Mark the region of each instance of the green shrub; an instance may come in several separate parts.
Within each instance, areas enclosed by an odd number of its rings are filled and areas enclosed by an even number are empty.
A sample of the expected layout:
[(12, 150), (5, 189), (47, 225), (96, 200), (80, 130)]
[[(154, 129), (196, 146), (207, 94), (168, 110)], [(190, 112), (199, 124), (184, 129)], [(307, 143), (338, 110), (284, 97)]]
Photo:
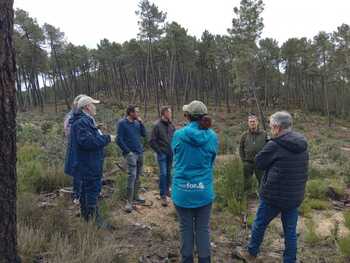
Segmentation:
[(47, 192), (51, 192), (58, 189), (71, 185), (71, 177), (67, 175), (66, 175), (61, 171), (57, 170), (57, 168), (50, 168), (46, 170), (46, 172), (41, 174), (41, 176), (36, 177), (34, 181), (32, 182), (33, 184), (33, 188), (36, 193)]
[(250, 228), (253, 224), (255, 219), (255, 215), (253, 214), (249, 214), (247, 218), (247, 224)]
[(317, 245), (321, 241), (320, 237), (316, 234), (315, 229), (315, 225), (313, 221), (311, 220), (310, 220), (306, 223), (307, 229), (305, 235), (305, 243), (306, 243), (312, 246)]
[(343, 152), (342, 152), (340, 148), (333, 145), (329, 146), (327, 153), (329, 158), (329, 159), (335, 162), (342, 164), (346, 162), (347, 160), (347, 159)]
[(338, 244), (341, 254), (348, 259), (350, 259), (350, 236), (348, 236), (348, 237), (340, 239), (338, 242)]
[(34, 192), (36, 191), (35, 186), (40, 179), (43, 175), (43, 167), (41, 163), (39, 161), (33, 160), (34, 161), (30, 161), (23, 163), (21, 163), (17, 168), (17, 175), (18, 179), (17, 183), (19, 192), (23, 192), (27, 191), (30, 192)]
[(307, 195), (311, 198), (320, 199), (322, 200), (326, 198), (327, 189), (327, 185), (325, 181), (326, 180), (318, 179), (312, 179), (314, 180), (309, 180), (306, 187)]
[(231, 160), (216, 168), (215, 173), (215, 184), (217, 196), (217, 201), (219, 208), (228, 209), (231, 213), (236, 214), (240, 214), (246, 210), (246, 200), (244, 190), (244, 185), (241, 161), (237, 157)]
[(331, 205), (328, 201), (316, 199), (309, 199), (308, 202), (311, 209), (320, 210), (326, 210), (330, 208), (331, 206)]
[(315, 179), (323, 177), (321, 170), (316, 168), (317, 167), (311, 166), (309, 168), (308, 175), (309, 173), (309, 178), (311, 179)]
[(156, 167), (157, 165), (155, 154), (152, 149), (152, 151), (145, 151), (144, 156), (144, 162), (145, 166), (147, 166)]
[(105, 149), (105, 156), (107, 157), (116, 158), (120, 156), (120, 154), (118, 153), (116, 144), (112, 143), (110, 143)]
[(127, 182), (128, 178), (127, 174), (123, 173), (119, 174), (115, 177), (115, 190), (114, 194), (116, 199), (119, 200), (123, 200), (127, 198)]
[(350, 211), (345, 211), (344, 213), (345, 225), (350, 231)]
[(37, 143), (41, 141), (42, 141), (43, 135), (41, 128), (39, 125), (35, 125), (31, 123), (23, 123), (17, 125), (17, 142), (20, 143)]
[(340, 176), (341, 175), (343, 179), (345, 184), (348, 186), (350, 186), (350, 164), (348, 163), (346, 164), (345, 164), (342, 168), (340, 172)]
[(345, 185), (342, 180), (341, 178), (333, 178), (329, 180), (327, 180), (328, 189), (331, 189), (338, 198), (344, 197), (346, 189)]
[(308, 218), (312, 216), (311, 215), (312, 209), (308, 200), (308, 198), (306, 198), (301, 205), (298, 210), (300, 215), (301, 215)]

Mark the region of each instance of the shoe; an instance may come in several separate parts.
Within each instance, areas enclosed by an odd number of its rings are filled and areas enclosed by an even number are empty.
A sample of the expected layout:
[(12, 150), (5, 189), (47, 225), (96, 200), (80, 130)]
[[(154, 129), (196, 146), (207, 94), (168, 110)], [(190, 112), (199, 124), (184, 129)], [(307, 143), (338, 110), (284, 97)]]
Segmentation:
[(241, 247), (239, 247), (234, 251), (234, 255), (240, 259), (244, 260), (244, 262), (249, 263), (258, 263), (257, 258), (257, 257), (250, 254), (248, 250)]
[(127, 202), (125, 206), (125, 210), (127, 213), (131, 213), (133, 209), (132, 203), (128, 201)]
[(79, 205), (80, 203), (79, 198), (74, 198), (72, 202), (74, 203), (72, 204)]
[(167, 197), (166, 196), (162, 196), (161, 199), (161, 204), (163, 207), (167, 207), (168, 205)]

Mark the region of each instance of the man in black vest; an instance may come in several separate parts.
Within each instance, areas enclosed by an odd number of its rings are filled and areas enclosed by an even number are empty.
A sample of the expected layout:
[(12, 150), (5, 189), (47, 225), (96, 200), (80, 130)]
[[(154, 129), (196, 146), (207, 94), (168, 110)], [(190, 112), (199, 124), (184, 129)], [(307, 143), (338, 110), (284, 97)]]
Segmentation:
[(265, 172), (261, 182), (260, 197), (260, 202), (253, 225), (251, 239), (247, 249), (238, 251), (237, 255), (249, 262), (255, 262), (261, 244), (263, 240), (265, 231), (270, 222), (280, 214), (284, 230), (285, 246), (285, 250), (283, 256), (283, 263), (295, 263), (297, 254), (297, 235), (296, 230), (298, 218), (298, 208), (304, 199), (305, 187), (308, 177), (308, 163), (309, 159), (307, 139), (304, 136), (296, 132), (292, 131), (292, 116), (287, 112), (277, 112), (270, 117), (270, 125), (272, 138), (257, 155), (256, 160), (257, 167)]

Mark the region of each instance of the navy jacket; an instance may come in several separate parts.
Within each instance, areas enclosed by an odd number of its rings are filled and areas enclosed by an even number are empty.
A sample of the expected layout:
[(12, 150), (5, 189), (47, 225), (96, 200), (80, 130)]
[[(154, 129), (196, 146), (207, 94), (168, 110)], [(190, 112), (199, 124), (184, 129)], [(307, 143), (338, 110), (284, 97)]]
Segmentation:
[(75, 176), (95, 178), (102, 176), (103, 170), (104, 150), (103, 152), (104, 147), (110, 143), (111, 139), (109, 135), (104, 135), (97, 129), (93, 119), (81, 111), (74, 114), (70, 121), (71, 127), (65, 165), (65, 173)]
[(142, 122), (136, 121), (131, 122), (126, 118), (122, 118), (117, 124), (117, 138), (116, 142), (117, 144), (121, 149), (124, 155), (128, 154), (130, 152), (140, 154), (144, 152), (143, 146), (141, 142), (141, 137), (146, 137), (146, 131), (145, 127)]
[(300, 206), (304, 198), (306, 184), (308, 177), (308, 160), (309, 162), (308, 146), (306, 138), (302, 135), (296, 132), (288, 132), (278, 137), (271, 139), (257, 155), (256, 158), (256, 164), (258, 168), (265, 171), (265, 174), (262, 180), (260, 192), (260, 197), (270, 205), (278, 207), (283, 210), (286, 210)]

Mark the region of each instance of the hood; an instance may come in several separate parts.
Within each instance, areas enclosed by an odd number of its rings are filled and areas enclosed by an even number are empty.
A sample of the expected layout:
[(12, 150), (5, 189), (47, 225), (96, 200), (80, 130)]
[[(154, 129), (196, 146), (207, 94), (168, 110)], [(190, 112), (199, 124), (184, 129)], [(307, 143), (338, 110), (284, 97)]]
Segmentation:
[(308, 146), (306, 138), (301, 134), (296, 132), (291, 131), (293, 132), (288, 132), (278, 137), (273, 139), (277, 144), (289, 151), (295, 153), (301, 153), (307, 150)]
[(75, 111), (69, 121), (70, 125), (71, 125), (76, 121), (83, 117), (87, 116), (86, 114), (81, 111), (77, 111), (76, 113)]
[(210, 141), (212, 131), (209, 129), (200, 129), (198, 123), (196, 122), (191, 122), (185, 127), (184, 128), (184, 135), (181, 139), (185, 142), (194, 146), (199, 147), (204, 145)]

